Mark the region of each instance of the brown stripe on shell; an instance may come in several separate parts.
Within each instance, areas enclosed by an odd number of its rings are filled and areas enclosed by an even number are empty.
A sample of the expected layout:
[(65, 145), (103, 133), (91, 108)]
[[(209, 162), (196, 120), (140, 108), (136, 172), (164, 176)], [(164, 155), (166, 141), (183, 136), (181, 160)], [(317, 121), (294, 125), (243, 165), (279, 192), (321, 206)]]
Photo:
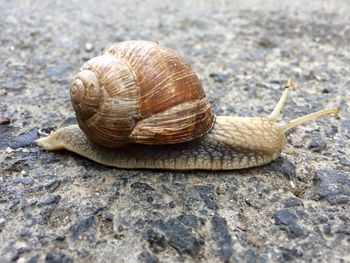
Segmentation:
[(123, 100), (117, 100), (115, 97), (114, 99), (110, 99), (104, 102), (97, 114), (96, 114), (88, 120), (82, 124), (79, 122), (80, 126), (83, 131), (88, 130), (87, 136), (94, 142), (100, 145), (107, 147), (119, 147), (126, 144), (130, 142), (128, 138), (131, 131), (135, 125), (135, 119), (132, 117), (135, 115), (135, 111), (130, 111), (130, 102)]
[(135, 100), (139, 99), (139, 90), (135, 82), (135, 78), (129, 67), (125, 63), (124, 61), (119, 58), (109, 55), (99, 56), (92, 59), (83, 65), (82, 70), (86, 69), (94, 71), (98, 78), (101, 86), (108, 95), (109, 98), (115, 97)]
[(201, 98), (203, 99), (183, 103), (161, 113), (155, 114), (148, 118), (139, 121), (136, 125), (130, 136), (131, 140), (137, 143), (146, 144), (172, 144), (185, 142), (202, 136), (210, 130), (214, 123), (214, 116), (211, 111), (211, 107), (206, 98)]
[(102, 53), (105, 54), (112, 54), (125, 60), (134, 73), (138, 84), (140, 87), (140, 94), (141, 98), (140, 105), (140, 115), (145, 118), (152, 116), (154, 114), (165, 111), (182, 103), (192, 101), (196, 99), (200, 99), (205, 96), (204, 91), (198, 78), (189, 65), (179, 56), (171, 50), (156, 43), (145, 41), (126, 41), (113, 46)]

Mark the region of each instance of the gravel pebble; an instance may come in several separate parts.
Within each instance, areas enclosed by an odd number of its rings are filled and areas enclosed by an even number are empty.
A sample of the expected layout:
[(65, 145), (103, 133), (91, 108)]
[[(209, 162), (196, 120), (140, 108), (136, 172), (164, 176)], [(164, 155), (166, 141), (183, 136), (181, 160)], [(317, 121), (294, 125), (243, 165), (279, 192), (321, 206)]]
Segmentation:
[(282, 228), (286, 229), (289, 234), (292, 238), (295, 238), (308, 235), (308, 231), (297, 223), (297, 216), (289, 209), (282, 209), (278, 211), (277, 211), (275, 215), (274, 216), (275, 220), (278, 225), (282, 226)]
[(213, 234), (213, 238), (216, 243), (217, 247), (217, 253), (219, 254), (219, 258), (224, 262), (230, 262), (233, 255), (232, 243), (232, 238), (227, 228), (227, 224), (225, 220), (224, 219), (217, 216), (214, 216), (211, 221), (212, 230)]
[(308, 146), (308, 148), (316, 152), (319, 152), (325, 150), (327, 146), (327, 143), (321, 138), (315, 138), (311, 140)]
[(14, 139), (15, 140), (10, 141), (9, 146), (10, 147), (14, 149), (30, 146), (31, 146), (35, 144), (35, 140), (38, 139), (38, 134), (36, 130), (32, 130), (32, 131), (27, 132), (20, 135)]
[(95, 227), (95, 221), (93, 217), (89, 217), (85, 218), (80, 218), (72, 225), (71, 230), (71, 236), (73, 240), (77, 239), (79, 237), (90, 229)]
[(314, 187), (310, 190), (309, 195), (312, 199), (316, 200), (325, 199), (332, 205), (341, 204), (347, 204), (350, 200), (350, 180), (349, 176), (340, 172), (334, 170), (326, 169), (321, 169), (316, 171), (314, 181)]
[(74, 261), (71, 258), (62, 252), (61, 252), (51, 251), (53, 252), (49, 252), (45, 258), (45, 262), (48, 263), (71, 263)]
[(0, 116), (0, 125), (10, 124), (8, 123), (10, 123), (10, 119), (3, 116)]

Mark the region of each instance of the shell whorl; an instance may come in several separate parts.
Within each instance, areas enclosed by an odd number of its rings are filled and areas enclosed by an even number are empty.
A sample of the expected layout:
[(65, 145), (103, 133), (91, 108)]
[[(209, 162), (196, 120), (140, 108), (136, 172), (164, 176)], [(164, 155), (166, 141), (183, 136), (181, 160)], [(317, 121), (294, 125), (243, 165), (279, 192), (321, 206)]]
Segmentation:
[(98, 107), (100, 103), (101, 97), (101, 90), (99, 86), (99, 81), (96, 75), (93, 71), (89, 70), (83, 70), (77, 74), (75, 79), (72, 84), (70, 91), (72, 103), (76, 110), (79, 111), (81, 120), (85, 120), (89, 118), (95, 114)]
[[(108, 147), (119, 147), (131, 142), (128, 138), (134, 127), (138, 112), (139, 96), (139, 90), (136, 84), (135, 79), (129, 67), (121, 60), (115, 56), (107, 55), (102, 55), (94, 58), (85, 63), (78, 74), (71, 89), (71, 94), (79, 82), (90, 83), (87, 78), (82, 78), (82, 75), (94, 76), (98, 79), (99, 95), (99, 99), (91, 98), (93, 94), (89, 94), (89, 85), (84, 85), (84, 96), (79, 96), (83, 99), (77, 103), (76, 96), (72, 95), (72, 102), (80, 128), (85, 132), (89, 139), (98, 144)], [(89, 109), (89, 115), (85, 113), (85, 101), (94, 101), (94, 111), (92, 115)], [(89, 71), (89, 74), (84, 73)]]
[(106, 147), (120, 147), (131, 142), (146, 144), (171, 144), (185, 142), (201, 136), (208, 132), (214, 124), (214, 115), (198, 78), (187, 63), (174, 52), (156, 43), (145, 41), (127, 41), (115, 45), (105, 50), (98, 56), (85, 63), (76, 77), (71, 88), (71, 99), (80, 127), (91, 141)]

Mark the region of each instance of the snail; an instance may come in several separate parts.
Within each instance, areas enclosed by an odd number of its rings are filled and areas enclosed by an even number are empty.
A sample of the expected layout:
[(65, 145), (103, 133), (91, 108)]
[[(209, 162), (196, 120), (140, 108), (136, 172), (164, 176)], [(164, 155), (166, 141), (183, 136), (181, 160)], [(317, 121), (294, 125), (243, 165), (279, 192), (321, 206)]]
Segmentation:
[(182, 170), (227, 170), (247, 168), (267, 164), (280, 156), (286, 142), (285, 133), (290, 128), (325, 115), (339, 113), (337, 108), (326, 109), (283, 123), (277, 121), (292, 84), (289, 80), (279, 101), (270, 115), (263, 117), (248, 117), (218, 116), (214, 114), (198, 78), (189, 65), (173, 51), (157, 43), (145, 41), (124, 41), (106, 49), (98, 56), (87, 61), (76, 75), (70, 87), (71, 101), (76, 114), (78, 125), (72, 125), (59, 129), (48, 136), (37, 140), (37, 144), (47, 150), (56, 150), (65, 149), (76, 153), (99, 163), (120, 168)]

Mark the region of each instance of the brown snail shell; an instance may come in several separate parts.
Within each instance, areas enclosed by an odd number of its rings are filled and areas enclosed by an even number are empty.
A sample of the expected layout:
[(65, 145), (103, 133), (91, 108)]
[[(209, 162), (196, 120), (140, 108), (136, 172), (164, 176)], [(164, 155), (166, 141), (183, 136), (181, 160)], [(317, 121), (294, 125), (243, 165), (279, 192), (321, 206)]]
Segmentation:
[(71, 99), (79, 125), (90, 140), (100, 145), (108, 147), (120, 147), (128, 143), (153, 144), (172, 144), (186, 142), (202, 136), (208, 132), (213, 126), (215, 117), (199, 80), (189, 65), (178, 55), (173, 51), (156, 43), (145, 41), (125, 41), (104, 50), (100, 55), (86, 62), (76, 76), (71, 86)]

